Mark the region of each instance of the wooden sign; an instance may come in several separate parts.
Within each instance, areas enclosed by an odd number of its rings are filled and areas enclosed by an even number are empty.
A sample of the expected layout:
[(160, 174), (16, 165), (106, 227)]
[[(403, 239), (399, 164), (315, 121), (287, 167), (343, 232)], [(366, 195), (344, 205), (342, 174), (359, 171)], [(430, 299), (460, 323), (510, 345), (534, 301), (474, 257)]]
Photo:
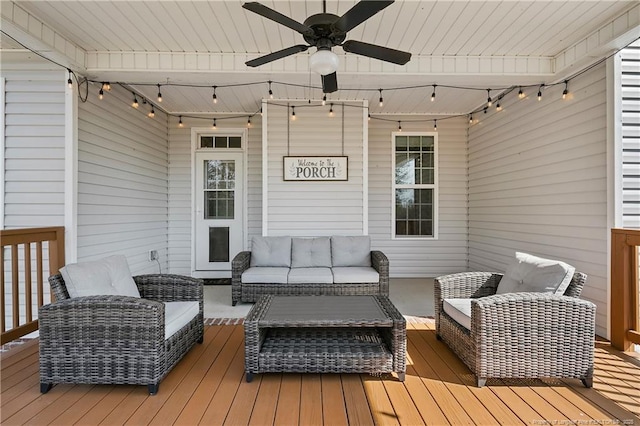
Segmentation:
[(283, 179), (286, 181), (348, 181), (348, 157), (344, 156), (336, 157), (318, 156), (296, 157), (285, 157), (283, 159)]

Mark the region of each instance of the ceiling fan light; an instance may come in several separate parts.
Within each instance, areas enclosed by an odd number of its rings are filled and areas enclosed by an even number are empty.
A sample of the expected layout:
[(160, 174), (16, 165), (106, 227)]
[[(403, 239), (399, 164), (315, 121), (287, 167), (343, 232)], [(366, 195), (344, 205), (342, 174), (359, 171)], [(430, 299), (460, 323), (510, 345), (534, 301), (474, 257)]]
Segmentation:
[(334, 73), (338, 69), (339, 61), (338, 56), (330, 50), (321, 49), (311, 55), (309, 64), (311, 70), (321, 75), (328, 75)]

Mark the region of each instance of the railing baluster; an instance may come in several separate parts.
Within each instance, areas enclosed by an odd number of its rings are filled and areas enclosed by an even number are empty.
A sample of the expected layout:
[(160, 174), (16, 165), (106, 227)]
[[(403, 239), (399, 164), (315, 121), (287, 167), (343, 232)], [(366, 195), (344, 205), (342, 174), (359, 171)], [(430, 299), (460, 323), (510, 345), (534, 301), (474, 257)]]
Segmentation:
[(26, 309), (25, 314), (26, 322), (30, 322), (33, 320), (32, 311), (32, 297), (31, 290), (32, 286), (31, 259), (31, 244), (27, 242), (24, 246), (24, 257), (25, 279), (25, 301)]
[(4, 257), (5, 248), (6, 247), (2, 246), (0, 252), (0, 259), (2, 264), (2, 268), (0, 271), (0, 304), (1, 308), (0, 323), (0, 332), (3, 333), (6, 331), (5, 316), (5, 270), (4, 272), (5, 264), (5, 255)]
[(43, 249), (41, 241), (38, 241), (37, 244), (36, 254), (37, 272), (37, 290), (38, 306), (42, 306), (44, 303), (44, 291), (43, 282), (44, 278), (43, 269), (43, 259), (42, 255)]
[(12, 290), (12, 306), (13, 328), (17, 328), (19, 325), (19, 257), (18, 244), (14, 244), (10, 247), (12, 247)]

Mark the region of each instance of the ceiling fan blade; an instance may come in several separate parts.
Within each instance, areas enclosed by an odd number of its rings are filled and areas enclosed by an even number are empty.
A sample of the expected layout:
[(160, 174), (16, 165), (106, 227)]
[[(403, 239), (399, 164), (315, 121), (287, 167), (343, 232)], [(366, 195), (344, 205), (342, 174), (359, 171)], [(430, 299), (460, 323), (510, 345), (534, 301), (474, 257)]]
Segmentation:
[(349, 31), (393, 3), (393, 0), (362, 0), (356, 4), (333, 24), (334, 28), (345, 33)]
[(334, 73), (326, 75), (321, 75), (322, 80), (323, 92), (324, 93), (332, 93), (338, 90), (337, 79), (337, 75), (335, 71)]
[(242, 5), (243, 8), (290, 28), (304, 35), (313, 35), (313, 30), (309, 27), (290, 18), (272, 9), (257, 2), (247, 2)]
[(381, 46), (358, 41), (349, 40), (343, 43), (342, 46), (343, 50), (347, 52), (369, 57), (401, 65), (407, 64), (411, 57), (411, 53), (405, 52)]
[(247, 66), (254, 67), (260, 66), (267, 63), (298, 53), (308, 50), (309, 46), (305, 45), (295, 45), (260, 57), (250, 60), (245, 63)]

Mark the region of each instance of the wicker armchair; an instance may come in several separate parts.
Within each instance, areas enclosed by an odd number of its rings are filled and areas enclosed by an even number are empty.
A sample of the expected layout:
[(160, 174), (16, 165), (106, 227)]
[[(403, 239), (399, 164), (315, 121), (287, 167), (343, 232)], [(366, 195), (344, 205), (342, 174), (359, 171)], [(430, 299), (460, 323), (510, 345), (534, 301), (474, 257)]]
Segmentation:
[[(478, 387), (485, 385), (488, 378), (579, 378), (586, 387), (591, 387), (593, 382), (595, 323), (595, 304), (578, 298), (586, 281), (586, 275), (579, 272), (575, 273), (569, 286), (563, 296), (544, 293), (520, 293), (494, 294), (503, 274), (484, 272), (467, 272), (435, 278), (435, 316), (437, 338), (442, 340), (456, 353), (475, 375)], [(459, 324), (443, 310), (443, 299), (472, 298), (471, 309), (471, 330), (467, 329)]]
[[(147, 385), (150, 394), (157, 394), (159, 383), (196, 342), (203, 343), (203, 293), (202, 280), (176, 275), (143, 275), (133, 277), (142, 298), (122, 296), (93, 296), (70, 298), (61, 274), (57, 274), (48, 278), (56, 301), (40, 308), (39, 315), (40, 339), (39, 343), (41, 392), (46, 393), (54, 383), (124, 384)], [(163, 303), (172, 301), (199, 301), (199, 314), (185, 326), (165, 340), (165, 307)]]

